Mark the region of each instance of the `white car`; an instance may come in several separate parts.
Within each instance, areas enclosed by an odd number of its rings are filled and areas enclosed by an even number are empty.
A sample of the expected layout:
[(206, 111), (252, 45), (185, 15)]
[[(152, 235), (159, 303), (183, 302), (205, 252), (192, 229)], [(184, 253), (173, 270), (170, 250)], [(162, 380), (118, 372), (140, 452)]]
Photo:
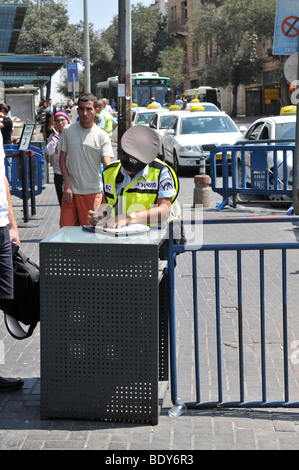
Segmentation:
[(132, 116), (132, 126), (142, 124), (148, 125), (150, 119), (154, 112), (155, 113), (160, 112), (164, 112), (165, 110), (161, 108), (162, 109), (156, 108), (139, 108), (135, 111), (133, 107)]
[(162, 139), (165, 131), (168, 127), (173, 117), (179, 113), (182, 113), (182, 111), (170, 111), (164, 110), (164, 112), (157, 112), (153, 113), (149, 121), (149, 127), (150, 127), (155, 130), (159, 137), (160, 142), (159, 151), (159, 155), (162, 156)]
[[(242, 135), (239, 129), (230, 117), (223, 112), (198, 112), (182, 111), (174, 116), (167, 130), (165, 131), (162, 142), (162, 150), (165, 161), (171, 163), (177, 173), (180, 174), (181, 170), (187, 168), (198, 167), (200, 163), (200, 157), (206, 157), (206, 165), (209, 166), (210, 151), (217, 147), (227, 145), (234, 145), (237, 139)], [(219, 155), (219, 163), (221, 163), (221, 155)]]
[[(279, 116), (272, 116), (258, 119), (251, 125), (243, 136), (235, 143), (237, 144), (246, 142), (250, 145), (255, 141), (262, 141), (260, 145), (274, 145), (276, 143), (264, 142), (270, 140), (285, 140), (287, 139), (294, 140), (296, 135), (296, 115), (281, 115)], [(289, 188), (292, 188), (293, 174), (293, 154), (291, 151), (287, 153), (287, 167)], [(244, 152), (245, 162), (246, 181), (248, 185), (251, 185), (251, 163), (250, 152)], [(283, 152), (278, 150), (277, 154), (278, 176), (280, 185), (283, 186)], [(268, 161), (267, 161), (270, 174), (269, 181), (270, 188), (273, 186), (273, 178), (270, 177), (273, 175), (274, 167), (273, 153), (268, 151)], [(241, 182), (241, 155), (238, 151), (236, 155), (237, 159), (238, 182)], [(270, 196), (270, 200), (283, 200), (287, 197), (276, 195), (275, 194)], [(293, 143), (284, 142), (288, 145), (295, 145)], [(285, 143), (283, 142), (277, 142), (278, 145)]]
[(193, 107), (200, 107), (204, 108), (204, 111), (213, 112), (220, 112), (220, 110), (215, 104), (207, 102), (194, 102), (196, 103), (189, 102), (187, 105), (186, 110), (190, 110)]

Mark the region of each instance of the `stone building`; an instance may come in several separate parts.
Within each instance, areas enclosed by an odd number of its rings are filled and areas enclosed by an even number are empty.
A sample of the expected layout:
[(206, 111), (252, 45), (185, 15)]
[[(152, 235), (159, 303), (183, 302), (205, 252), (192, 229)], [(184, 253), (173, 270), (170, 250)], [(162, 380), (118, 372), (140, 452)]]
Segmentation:
[[(258, 45), (258, 54), (261, 58), (262, 70), (255, 84), (251, 86), (240, 86), (238, 92), (237, 111), (237, 115), (257, 116), (274, 114), (278, 113), (281, 106), (286, 105), (290, 103), (289, 97), (290, 93), (285, 85), (281, 85), (277, 80), (275, 72), (277, 65), (275, 61), (267, 52), (273, 46), (270, 40), (261, 40)], [(210, 85), (207, 83), (203, 83), (201, 79), (201, 72), (205, 66), (206, 62), (210, 59), (215, 52), (212, 46), (210, 48), (200, 47), (197, 41), (192, 37), (190, 25), (193, 16), (200, 3), (208, 0), (168, 0), (168, 26), (169, 34), (174, 38), (175, 44), (181, 47), (185, 50), (185, 73), (184, 90), (197, 87), (203, 85)], [(230, 114), (232, 109), (232, 91), (230, 86), (224, 88), (220, 88), (221, 102), (221, 106), (222, 110)], [(210, 0), (219, 7), (223, 0)]]

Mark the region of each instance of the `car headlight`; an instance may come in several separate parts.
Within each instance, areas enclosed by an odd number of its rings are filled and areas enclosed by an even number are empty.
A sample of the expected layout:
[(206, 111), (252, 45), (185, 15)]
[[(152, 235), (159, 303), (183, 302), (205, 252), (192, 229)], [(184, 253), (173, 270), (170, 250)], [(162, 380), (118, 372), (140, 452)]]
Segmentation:
[(181, 152), (202, 152), (202, 147), (199, 145), (192, 145), (194, 146), (188, 145), (184, 145), (186, 146), (182, 146), (180, 149)]

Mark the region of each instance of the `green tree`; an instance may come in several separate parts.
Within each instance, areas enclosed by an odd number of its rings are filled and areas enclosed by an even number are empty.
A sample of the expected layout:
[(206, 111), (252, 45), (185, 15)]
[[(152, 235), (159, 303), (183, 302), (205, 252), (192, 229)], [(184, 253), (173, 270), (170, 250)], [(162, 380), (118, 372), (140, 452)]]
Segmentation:
[(83, 53), (82, 28), (81, 24), (74, 25), (69, 23), (69, 18), (67, 8), (61, 4), (57, 4), (54, 0), (40, 0), (40, 9), (38, 9), (36, 1), (28, 0), (28, 7), (23, 26), (18, 43), (16, 51), (17, 54), (36, 54), (51, 50), (57, 55), (66, 56), (68, 60), (78, 60), (82, 59)]
[[(159, 52), (167, 46), (171, 44), (167, 29), (167, 18), (164, 17), (156, 10), (146, 7), (140, 3), (135, 4), (137, 5), (132, 5), (131, 15), (132, 33), (132, 72), (149, 71), (156, 71), (159, 65), (158, 56)], [(110, 27), (100, 32), (100, 47), (98, 51), (98, 58), (95, 60), (91, 69), (91, 79), (94, 87), (97, 82), (106, 80), (110, 76), (118, 75), (119, 71), (118, 20), (118, 16), (115, 15)]]
[(192, 26), (193, 36), (205, 47), (211, 47), (211, 42), (217, 53), (208, 63), (203, 73), (203, 78), (206, 84), (226, 87), (230, 82), (233, 92), (233, 102), (232, 115), (236, 116), (237, 106), (237, 94), (239, 85), (249, 85), (255, 81), (261, 69), (260, 62), (257, 52), (258, 44), (260, 39), (273, 37), (274, 31), (276, 0), (227, 0), (218, 8), (213, 4), (204, 4), (199, 7)]
[(175, 96), (177, 88), (183, 83), (184, 79), (183, 69), (185, 53), (183, 49), (177, 46), (169, 46), (159, 53), (158, 59), (160, 62), (161, 66), (158, 70), (159, 74), (162, 76), (170, 77), (172, 86), (173, 96)]
[[(53, 51), (55, 56), (62, 56), (67, 58), (67, 62), (83, 63), (84, 57), (84, 23), (82, 21), (77, 24), (70, 24), (67, 8), (54, 0), (40, 0), (40, 8), (38, 8), (36, 0), (26, 0), (28, 6), (22, 29), (16, 51), (17, 54), (38, 54), (47, 51)], [(92, 63), (98, 59), (101, 48), (100, 35), (94, 28), (93, 24), (89, 23), (90, 43), (90, 59)], [(11, 0), (8, 2), (0, 0), (1, 3), (20, 3)], [(50, 84), (47, 85), (47, 94), (49, 97), (50, 89)], [(66, 89), (67, 84), (64, 84), (63, 88)], [(80, 84), (80, 90), (82, 91)]]

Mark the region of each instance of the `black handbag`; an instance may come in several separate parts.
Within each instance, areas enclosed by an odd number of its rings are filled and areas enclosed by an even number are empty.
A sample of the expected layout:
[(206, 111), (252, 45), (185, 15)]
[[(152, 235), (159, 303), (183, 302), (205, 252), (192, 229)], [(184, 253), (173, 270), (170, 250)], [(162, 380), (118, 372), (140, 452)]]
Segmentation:
[[(8, 331), (14, 338), (19, 340), (27, 338), (31, 336), (36, 326), (40, 319), (40, 273), (39, 266), (28, 258), (19, 248), (20, 247), (12, 242), (13, 267), (14, 273), (14, 299), (10, 299), (0, 300), (0, 309), (3, 310), (5, 323)], [(29, 326), (27, 330), (23, 325)]]

